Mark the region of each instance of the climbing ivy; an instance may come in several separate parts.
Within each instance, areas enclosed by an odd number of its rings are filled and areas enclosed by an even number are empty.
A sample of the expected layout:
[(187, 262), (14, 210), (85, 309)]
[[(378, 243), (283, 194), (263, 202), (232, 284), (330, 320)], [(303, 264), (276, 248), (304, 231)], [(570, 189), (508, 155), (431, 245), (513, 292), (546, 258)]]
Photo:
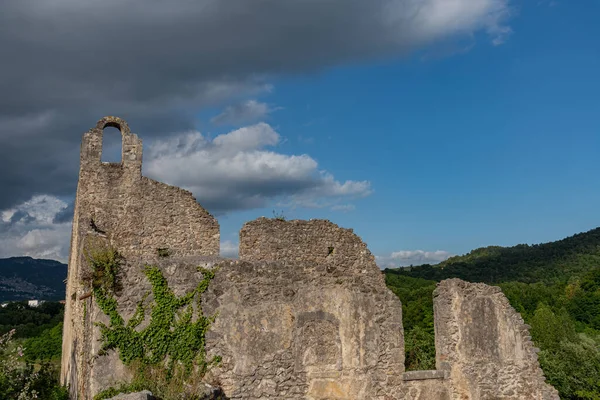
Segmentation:
[(129, 393), (146, 390), (146, 387), (137, 383), (126, 384), (122, 384), (116, 387), (111, 387), (100, 392), (94, 396), (93, 400), (103, 400), (112, 398), (120, 394), (124, 394)]
[[(109, 324), (95, 323), (100, 328), (102, 345), (101, 355), (112, 349), (117, 350), (120, 358), (125, 365), (134, 366), (137, 381), (146, 376), (163, 376), (167, 384), (174, 379), (181, 380), (188, 378), (193, 370), (201, 377), (209, 367), (220, 362), (220, 357), (216, 356), (206, 361), (205, 350), (205, 334), (216, 316), (207, 317), (203, 315), (201, 307), (201, 296), (208, 288), (210, 282), (214, 277), (214, 271), (198, 268), (204, 277), (194, 290), (180, 297), (175, 296), (158, 266), (146, 265), (144, 272), (151, 285), (154, 300), (149, 309), (150, 320), (148, 325), (140, 330), (136, 330), (146, 318), (148, 308), (144, 305), (148, 292), (140, 301), (133, 316), (126, 322), (117, 310), (118, 304), (109, 286), (94, 286), (93, 291), (98, 306), (109, 318)], [(196, 304), (192, 303), (196, 297)]]

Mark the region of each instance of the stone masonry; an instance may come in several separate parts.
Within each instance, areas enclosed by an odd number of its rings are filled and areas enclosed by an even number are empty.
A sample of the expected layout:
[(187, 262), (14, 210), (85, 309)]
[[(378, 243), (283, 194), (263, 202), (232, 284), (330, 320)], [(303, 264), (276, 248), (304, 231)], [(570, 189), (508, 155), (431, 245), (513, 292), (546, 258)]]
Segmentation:
[[(196, 267), (215, 268), (216, 274), (201, 302), (205, 315), (218, 315), (206, 337), (207, 356), (220, 355), (223, 361), (204, 378), (209, 384), (218, 384), (229, 399), (363, 399), (389, 400), (512, 399), (558, 400), (555, 389), (545, 383), (526, 326), (498, 288), (451, 279), (440, 283), (434, 294), (437, 370), (404, 372), (404, 345), (401, 302), (385, 285), (384, 278), (366, 244), (354, 233), (325, 220), (295, 221), (262, 218), (246, 223), (240, 231), (239, 260), (219, 258), (219, 223), (186, 191), (151, 180), (141, 175), (142, 144), (122, 119), (107, 116), (83, 136), (80, 173), (73, 224), (63, 339), (62, 382), (70, 385), (72, 399), (89, 400), (102, 390), (132, 378), (114, 351), (100, 356), (99, 330), (93, 322), (109, 323), (84, 281), (87, 265), (85, 250), (90, 244), (116, 247), (125, 257), (122, 289), (116, 294), (120, 313), (128, 321), (150, 286), (141, 269), (150, 263), (160, 268), (175, 294), (182, 295), (196, 287), (202, 276)], [(102, 131), (107, 125), (119, 128), (123, 136), (122, 163), (101, 163)], [(153, 302), (151, 294), (145, 301)]]
[(494, 287), (479, 283), (470, 283), (457, 279), (448, 279), (440, 283), (434, 293), (434, 308), (436, 347), (436, 368), (448, 372), (452, 398), (460, 399), (522, 399), (526, 398), (542, 400), (558, 398), (556, 390), (545, 383), (543, 373), (538, 363), (537, 352), (528, 333), (529, 326), (525, 324), (522, 318), (511, 306), (499, 287)]
[[(84, 245), (89, 241), (114, 245), (128, 260), (155, 255), (158, 248), (168, 248), (176, 256), (219, 255), (220, 241), (219, 225), (215, 218), (200, 206), (190, 192), (152, 180), (141, 175), (142, 163), (142, 141), (131, 132), (126, 122), (116, 117), (105, 117), (98, 122), (96, 126), (84, 134), (81, 148), (80, 171), (75, 203), (67, 284), (67, 293), (63, 339), (62, 380), (69, 384), (73, 393), (77, 392), (83, 398), (89, 398), (97, 359), (92, 357), (92, 347), (96, 345), (98, 331), (93, 328), (91, 317), (99, 312), (90, 297), (79, 299), (89, 294), (89, 289), (81, 283), (85, 267)], [(108, 126), (117, 127), (122, 133), (122, 163), (101, 163), (103, 129)]]

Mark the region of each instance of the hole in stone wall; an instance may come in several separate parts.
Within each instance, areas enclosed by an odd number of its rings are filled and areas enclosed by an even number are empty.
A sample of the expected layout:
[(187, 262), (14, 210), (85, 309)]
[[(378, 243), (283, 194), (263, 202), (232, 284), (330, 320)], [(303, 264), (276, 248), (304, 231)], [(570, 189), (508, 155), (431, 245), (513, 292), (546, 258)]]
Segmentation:
[(93, 218), (91, 219), (90, 220), (90, 227), (94, 232), (102, 234), (103, 234), (107, 233), (105, 232), (99, 228), (98, 227), (96, 224), (96, 223)]
[(119, 129), (111, 126), (107, 126), (103, 131), (102, 152), (102, 156), (101, 161), (111, 163), (120, 163), (122, 158), (121, 154), (122, 150), (122, 135)]
[(437, 282), (428, 280), (390, 273), (386, 275), (386, 284), (400, 299), (402, 303), (405, 349), (405, 366), (407, 371), (422, 370), (435, 370), (435, 341), (433, 307), (433, 293)]

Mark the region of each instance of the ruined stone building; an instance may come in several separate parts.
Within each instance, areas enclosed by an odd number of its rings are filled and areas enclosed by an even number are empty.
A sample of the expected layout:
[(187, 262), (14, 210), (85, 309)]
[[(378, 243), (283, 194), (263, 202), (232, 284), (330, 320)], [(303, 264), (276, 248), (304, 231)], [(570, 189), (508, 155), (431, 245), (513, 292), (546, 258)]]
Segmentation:
[[(523, 399), (540, 400), (559, 399), (556, 390), (545, 383), (528, 330), (519, 314), (511, 307), (499, 288), (452, 279), (440, 282), (434, 294), (436, 370), (405, 372), (401, 301), (385, 286), (384, 277), (367, 247), (357, 235), (326, 220), (292, 221), (262, 218), (246, 223), (240, 231), (239, 260), (219, 258), (219, 225), (215, 218), (199, 205), (190, 192), (142, 177), (142, 142), (121, 118), (105, 117), (83, 136), (79, 179), (74, 214), (65, 311), (61, 379), (69, 385), (73, 399), (88, 400), (102, 390), (132, 377), (114, 350), (102, 355), (97, 322), (109, 323), (86, 284), (86, 247), (90, 242), (107, 244), (117, 249), (125, 259), (122, 288), (117, 296), (119, 311), (126, 321), (134, 315), (138, 301), (153, 301), (144, 297), (150, 286), (141, 270), (147, 263), (158, 266), (177, 296), (194, 288), (203, 277), (196, 266), (209, 268), (220, 265), (202, 299), (202, 309), (206, 315), (218, 315), (206, 335), (206, 354), (222, 356), (222, 362), (208, 373), (230, 399), (432, 399)], [(119, 128), (122, 134), (122, 162), (101, 163), (103, 129), (108, 126)]]

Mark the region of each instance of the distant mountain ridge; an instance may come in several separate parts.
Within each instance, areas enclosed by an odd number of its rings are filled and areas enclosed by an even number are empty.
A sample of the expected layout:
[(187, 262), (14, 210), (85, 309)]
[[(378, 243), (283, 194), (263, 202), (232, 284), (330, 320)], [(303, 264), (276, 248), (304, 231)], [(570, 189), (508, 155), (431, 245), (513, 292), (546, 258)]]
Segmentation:
[(67, 276), (67, 265), (54, 260), (40, 259), (35, 259), (31, 257), (11, 257), (9, 258), (0, 259), (0, 302), (9, 301), (18, 301), (32, 299), (55, 300), (65, 300), (66, 285), (63, 283)]
[(456, 277), (473, 282), (484, 282), (493, 284), (502, 282), (517, 281), (528, 283), (539, 282), (552, 283), (565, 281), (574, 276), (578, 276), (600, 265), (600, 228), (596, 228), (589, 231), (573, 235), (557, 241), (533, 245), (521, 244), (510, 247), (492, 246), (476, 249), (465, 255), (452, 257), (436, 265), (428, 264), (406, 268), (386, 269), (386, 273), (396, 274), (439, 281), (444, 279)]

